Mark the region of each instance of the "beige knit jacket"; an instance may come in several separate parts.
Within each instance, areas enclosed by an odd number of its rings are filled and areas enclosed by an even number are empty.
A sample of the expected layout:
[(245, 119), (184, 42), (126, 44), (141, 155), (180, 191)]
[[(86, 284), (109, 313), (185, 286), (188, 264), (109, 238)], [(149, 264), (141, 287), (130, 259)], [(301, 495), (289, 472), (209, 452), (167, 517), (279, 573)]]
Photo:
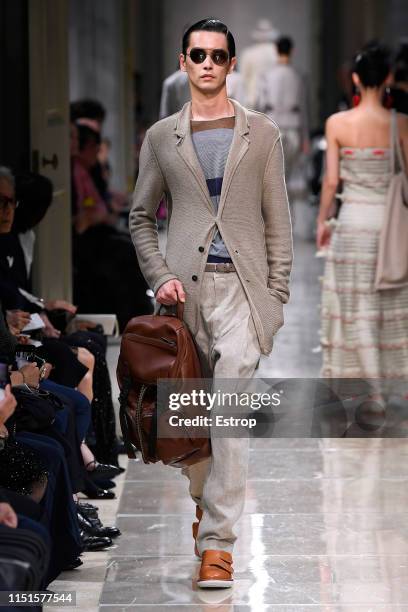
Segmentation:
[[(269, 354), (272, 348), (274, 335), (283, 323), (283, 305), (289, 298), (289, 279), (292, 262), (292, 239), (290, 215), (285, 183), (281, 141), (278, 126), (264, 114), (246, 109), (232, 99), (236, 118), (233, 138), (225, 169), (218, 213), (214, 209), (200, 164), (196, 155), (190, 132), (191, 102), (186, 103), (180, 112), (156, 123), (148, 130), (141, 150), (139, 175), (136, 185), (129, 220), (129, 227), (143, 274), (155, 293), (164, 282), (176, 278), (182, 282), (186, 295), (184, 319), (194, 336), (197, 328), (201, 283), (209, 249), (214, 233), (218, 228), (234, 263), (250, 306), (262, 353)], [(169, 214), (166, 257), (160, 253), (155, 215), (163, 193), (168, 198)]]

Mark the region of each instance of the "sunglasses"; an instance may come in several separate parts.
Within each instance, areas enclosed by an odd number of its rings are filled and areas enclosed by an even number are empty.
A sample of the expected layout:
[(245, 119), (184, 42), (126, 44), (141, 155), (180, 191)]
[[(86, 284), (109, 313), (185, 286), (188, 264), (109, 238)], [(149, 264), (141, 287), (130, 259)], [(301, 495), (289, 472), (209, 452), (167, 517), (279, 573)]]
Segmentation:
[(6, 209), (9, 204), (15, 210), (18, 206), (19, 202), (14, 199), (9, 197), (2, 194), (0, 194), (0, 209)]
[(227, 64), (229, 60), (229, 56), (228, 52), (222, 49), (214, 49), (208, 54), (205, 49), (199, 48), (193, 48), (187, 54), (190, 58), (195, 64), (200, 64), (205, 61), (207, 56), (210, 56), (212, 61), (219, 66), (223, 66)]

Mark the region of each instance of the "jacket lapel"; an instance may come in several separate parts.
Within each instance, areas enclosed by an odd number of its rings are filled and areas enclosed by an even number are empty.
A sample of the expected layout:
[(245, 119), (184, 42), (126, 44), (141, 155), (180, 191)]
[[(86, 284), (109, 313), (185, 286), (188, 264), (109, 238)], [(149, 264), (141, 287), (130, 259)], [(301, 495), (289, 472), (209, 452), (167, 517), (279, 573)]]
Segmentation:
[(175, 127), (176, 143), (176, 150), (187, 166), (193, 175), (201, 190), (207, 205), (212, 212), (215, 212), (210, 198), (208, 189), (204, 174), (200, 163), (197, 157), (191, 135), (190, 117), (191, 115), (191, 102), (187, 102), (183, 107), (178, 116)]
[(231, 182), (241, 160), (248, 150), (250, 141), (248, 136), (249, 132), (249, 126), (245, 110), (237, 101), (230, 99), (235, 108), (236, 122), (232, 141), (225, 168), (221, 193), (217, 216), (221, 216), (231, 183)]

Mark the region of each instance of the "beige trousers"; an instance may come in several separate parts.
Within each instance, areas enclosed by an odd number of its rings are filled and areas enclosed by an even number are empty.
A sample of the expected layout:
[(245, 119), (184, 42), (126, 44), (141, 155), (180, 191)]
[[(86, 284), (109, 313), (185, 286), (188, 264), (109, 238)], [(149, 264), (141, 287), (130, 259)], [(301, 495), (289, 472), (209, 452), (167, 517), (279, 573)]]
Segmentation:
[[(252, 377), (260, 358), (260, 349), (248, 302), (237, 273), (219, 273), (205, 272), (202, 287), (199, 330), (196, 336), (204, 377), (213, 377), (213, 390), (217, 379), (234, 378), (239, 379)], [(227, 438), (211, 435), (212, 455), (207, 460), (181, 470), (190, 480), (189, 490), (192, 498), (203, 511), (197, 538), (197, 546), (200, 554), (207, 549), (216, 549), (232, 552), (236, 536), (234, 526), (242, 514), (244, 506), (249, 453), (249, 438)]]

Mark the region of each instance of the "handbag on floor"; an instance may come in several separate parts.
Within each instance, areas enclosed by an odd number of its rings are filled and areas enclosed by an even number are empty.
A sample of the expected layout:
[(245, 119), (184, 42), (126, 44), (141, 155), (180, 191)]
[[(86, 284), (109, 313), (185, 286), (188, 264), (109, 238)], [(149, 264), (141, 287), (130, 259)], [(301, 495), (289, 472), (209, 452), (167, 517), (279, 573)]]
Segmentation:
[[(118, 382), (120, 389), (120, 421), (127, 453), (130, 458), (135, 458), (135, 450), (139, 450), (145, 463), (161, 461), (165, 464), (180, 468), (194, 464), (208, 457), (211, 453), (209, 434), (208, 428), (196, 426), (184, 427), (182, 438), (171, 432), (172, 427), (168, 425), (169, 417), (174, 414), (168, 407), (159, 413), (157, 402), (157, 379), (177, 379), (181, 381), (201, 378), (200, 364), (193, 339), (183, 320), (183, 305), (179, 303), (177, 307), (177, 317), (168, 314), (146, 315), (133, 318), (127, 325), (123, 333), (117, 371)], [(158, 430), (167, 432), (167, 436), (158, 436)], [(192, 416), (191, 411), (187, 406), (185, 413)]]
[(390, 140), (391, 158), (391, 168), (392, 176), (387, 195), (387, 201), (385, 207), (383, 224), (380, 235), (375, 282), (375, 290), (386, 290), (399, 288), (408, 285), (408, 179), (405, 169), (403, 156), (399, 139), (396, 113), (393, 109), (391, 113), (391, 136)]

